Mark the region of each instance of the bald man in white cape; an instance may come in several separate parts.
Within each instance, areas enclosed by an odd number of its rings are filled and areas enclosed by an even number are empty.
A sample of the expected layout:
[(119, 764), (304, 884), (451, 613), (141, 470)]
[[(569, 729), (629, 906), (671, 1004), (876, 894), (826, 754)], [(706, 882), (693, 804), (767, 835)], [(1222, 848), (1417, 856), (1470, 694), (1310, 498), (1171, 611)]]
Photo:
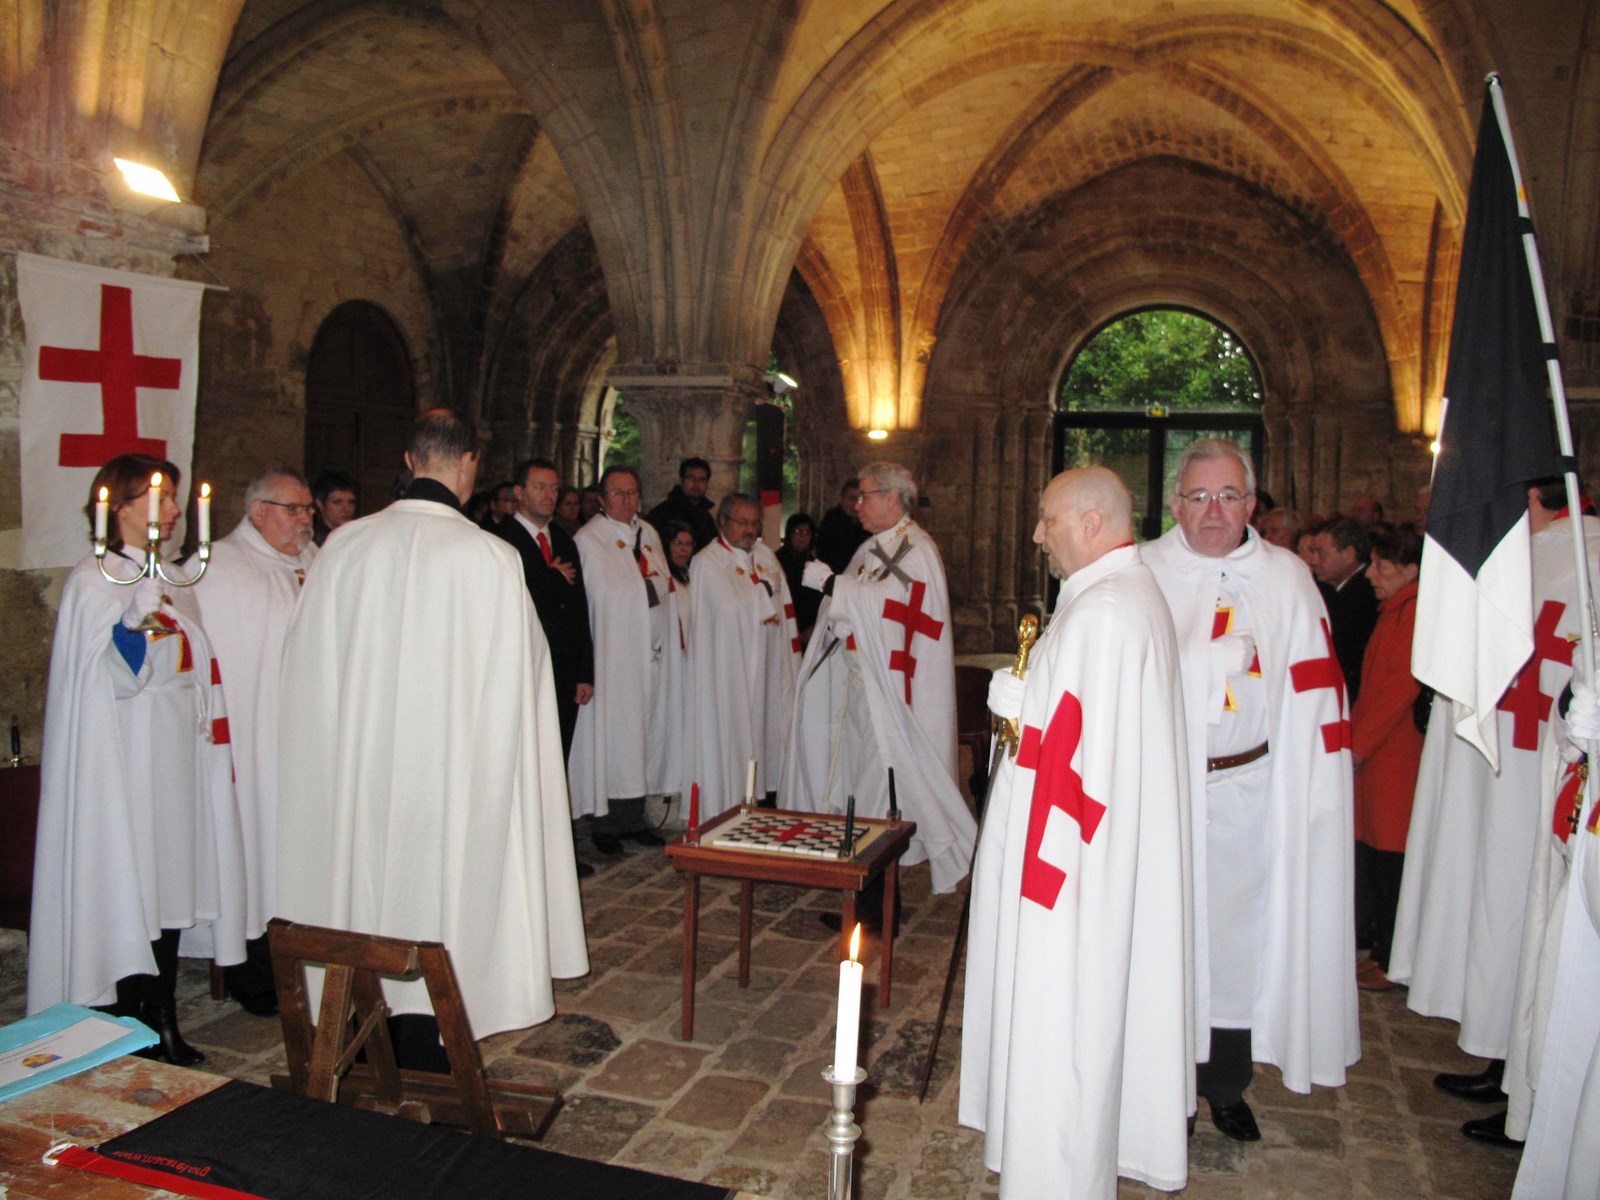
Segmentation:
[(984, 1164), (999, 1172), (1002, 1200), (1113, 1199), (1119, 1174), (1167, 1191), (1187, 1183), (1187, 1115), (1194, 1111), (1192, 950), (1187, 752), (1176, 640), (1166, 602), (1131, 537), (1131, 501), (1119, 478), (1102, 467), (1059, 474), (1045, 491), (1036, 535), (1062, 585), (1048, 630), (1034, 649), (1025, 682), (1002, 669), (991, 688), (991, 710), (1020, 722), (1020, 749), (1002, 767), (991, 791), (974, 876), (964, 1016), (959, 1119), (986, 1132)]
[[(426, 421), (454, 429), (446, 409), (422, 415), (406, 459), (416, 478), (405, 499), (340, 528), (320, 552), (288, 632), (282, 681), (278, 898), (282, 915), (299, 922), (418, 940), (441, 940), (451, 955), (473, 1032), (477, 1038), (542, 1022), (555, 1012), (551, 977), (570, 978), (588, 971), (549, 654), (513, 548), (468, 521), (458, 507), (476, 477), (476, 434), (451, 433), (426, 454)], [(386, 982), (385, 995), (396, 1014), (430, 1014), (424, 984)]]

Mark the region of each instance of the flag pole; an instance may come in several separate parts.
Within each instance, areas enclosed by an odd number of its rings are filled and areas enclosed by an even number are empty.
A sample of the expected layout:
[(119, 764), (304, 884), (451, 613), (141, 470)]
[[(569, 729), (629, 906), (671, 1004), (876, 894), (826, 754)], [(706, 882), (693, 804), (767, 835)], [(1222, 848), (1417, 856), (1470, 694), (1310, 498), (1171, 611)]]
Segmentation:
[[(1522, 238), (1546, 360), (1560, 452), (1571, 464), (1574, 453), (1566, 395), (1531, 217), (1504, 98), (1502, 83), (1498, 72), (1491, 72), (1486, 79), (1515, 184), (1519, 216), (1523, 224)], [(1593, 688), (1596, 672), (1596, 622), (1581, 505), (1581, 490), (1575, 470), (1568, 469), (1564, 477), (1575, 566), (1576, 595), (1582, 617), (1580, 629), (1582, 681)], [(1590, 771), (1585, 790), (1588, 802), (1595, 798), (1598, 772)]]

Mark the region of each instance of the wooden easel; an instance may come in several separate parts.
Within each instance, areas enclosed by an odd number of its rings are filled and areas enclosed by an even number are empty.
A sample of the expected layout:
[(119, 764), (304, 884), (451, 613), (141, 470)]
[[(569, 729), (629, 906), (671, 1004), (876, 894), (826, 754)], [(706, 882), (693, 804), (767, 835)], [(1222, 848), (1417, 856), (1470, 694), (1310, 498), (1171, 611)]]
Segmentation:
[[(302, 1096), (385, 1112), (421, 1122), (457, 1126), (481, 1136), (539, 1139), (562, 1104), (558, 1091), (537, 1085), (488, 1079), (465, 1011), (449, 954), (441, 943), (412, 941), (297, 924), (279, 918), (269, 922), (268, 935), (290, 1074), (272, 1076), (273, 1086)], [(388, 1007), (382, 995), (380, 977), (425, 981), (451, 1068), (450, 1074), (398, 1069), (387, 1027)], [(326, 967), (319, 1013), (313, 1026), (305, 974), (306, 965)], [(366, 1064), (354, 1062), (364, 1048)]]

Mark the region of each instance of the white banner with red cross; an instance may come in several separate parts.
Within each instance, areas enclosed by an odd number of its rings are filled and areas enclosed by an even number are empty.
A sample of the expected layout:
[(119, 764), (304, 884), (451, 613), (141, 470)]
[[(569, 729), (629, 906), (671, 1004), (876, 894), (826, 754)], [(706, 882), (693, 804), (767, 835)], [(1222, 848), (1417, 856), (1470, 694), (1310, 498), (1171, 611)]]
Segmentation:
[(123, 453), (141, 453), (171, 461), (184, 475), (179, 507), (187, 493), (195, 425), (202, 284), (106, 269), (18, 252), (18, 292), (25, 334), (20, 403), (23, 568), (70, 567), (90, 551), (89, 526), (84, 511), (95, 472), (108, 460)]

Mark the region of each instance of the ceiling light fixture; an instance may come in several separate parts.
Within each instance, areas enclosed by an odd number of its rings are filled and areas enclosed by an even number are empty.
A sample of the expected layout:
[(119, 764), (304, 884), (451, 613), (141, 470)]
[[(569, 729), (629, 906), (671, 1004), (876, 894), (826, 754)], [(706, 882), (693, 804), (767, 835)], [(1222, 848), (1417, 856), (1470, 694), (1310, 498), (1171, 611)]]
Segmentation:
[(166, 174), (156, 168), (121, 158), (114, 158), (113, 161), (130, 190), (138, 194), (175, 203), (181, 202), (181, 198)]

